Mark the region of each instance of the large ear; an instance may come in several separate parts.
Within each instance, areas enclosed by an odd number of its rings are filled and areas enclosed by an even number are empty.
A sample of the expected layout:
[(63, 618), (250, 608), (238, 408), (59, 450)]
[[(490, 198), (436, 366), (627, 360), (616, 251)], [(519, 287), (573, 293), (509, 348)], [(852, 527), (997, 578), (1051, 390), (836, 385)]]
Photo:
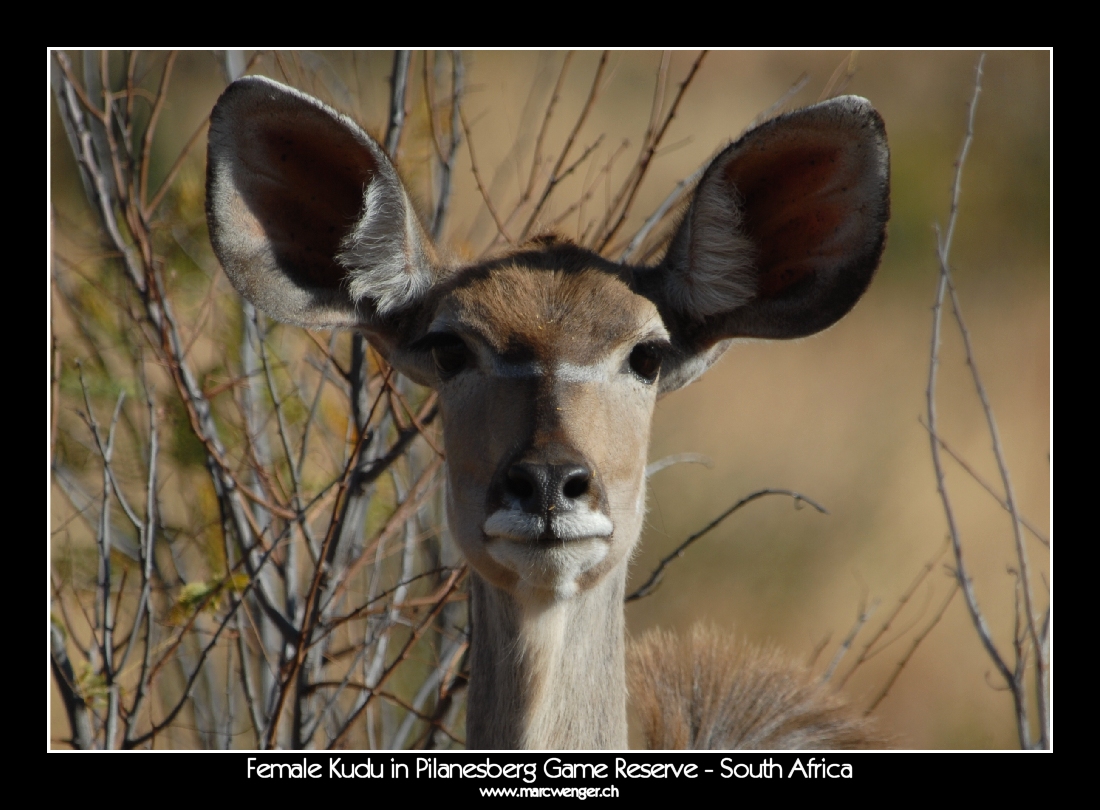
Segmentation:
[(242, 295), (277, 320), (312, 328), (363, 327), (377, 333), (388, 315), (399, 313), (419, 300), (441, 271), (394, 167), (382, 148), (354, 122), (308, 95), (259, 76), (234, 81), (221, 96), (211, 115), (207, 180), (207, 214), (212, 244), (230, 280)]
[(693, 380), (721, 355), (731, 338), (793, 338), (811, 334), (832, 325), (852, 308), (872, 279), (884, 248), (889, 209), (889, 155), (883, 122), (867, 100), (848, 95), (787, 114), (750, 131), (716, 157), (705, 172), (662, 264), (637, 274), (639, 288), (656, 302), (673, 336), (674, 355), (662, 370), (662, 391), (671, 390)]

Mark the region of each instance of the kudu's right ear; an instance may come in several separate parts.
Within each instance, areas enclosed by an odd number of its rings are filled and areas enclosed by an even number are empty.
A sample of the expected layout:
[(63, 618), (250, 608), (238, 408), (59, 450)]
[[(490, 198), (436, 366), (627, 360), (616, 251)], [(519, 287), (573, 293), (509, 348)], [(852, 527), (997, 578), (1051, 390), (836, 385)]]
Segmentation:
[(311, 97), (263, 77), (246, 77), (227, 87), (211, 114), (207, 183), (207, 214), (212, 245), (229, 278), (240, 293), (267, 314), (279, 320), (309, 328), (357, 327), (366, 330), (385, 353), (396, 338), (386, 324), (417, 303), (442, 271), (394, 167), (382, 148), (350, 119)]

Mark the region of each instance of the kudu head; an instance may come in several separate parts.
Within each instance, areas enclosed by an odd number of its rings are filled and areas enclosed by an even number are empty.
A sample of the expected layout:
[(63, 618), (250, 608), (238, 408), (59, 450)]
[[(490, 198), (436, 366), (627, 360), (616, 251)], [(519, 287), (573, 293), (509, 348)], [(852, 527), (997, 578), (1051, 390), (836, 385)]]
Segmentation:
[(229, 86), (213, 111), (210, 130), (207, 209), (212, 242), (227, 273), (239, 292), (275, 319), (310, 328), (358, 328), (399, 371), (438, 391), (448, 469), (448, 510), (451, 532), (473, 568), (489, 583), (521, 599), (565, 599), (594, 586), (625, 561), (642, 528), (648, 436), (656, 398), (692, 381), (712, 364), (735, 338), (794, 338), (826, 329), (850, 309), (868, 286), (883, 251), (888, 210), (888, 154), (882, 121), (866, 100), (849, 95), (768, 121), (720, 152), (706, 169), (662, 262), (649, 267), (623, 265), (556, 238), (541, 238), (498, 258), (464, 266), (441, 260), (424, 232), (395, 168), (381, 147), (351, 120), (305, 94), (266, 79), (251, 76)]

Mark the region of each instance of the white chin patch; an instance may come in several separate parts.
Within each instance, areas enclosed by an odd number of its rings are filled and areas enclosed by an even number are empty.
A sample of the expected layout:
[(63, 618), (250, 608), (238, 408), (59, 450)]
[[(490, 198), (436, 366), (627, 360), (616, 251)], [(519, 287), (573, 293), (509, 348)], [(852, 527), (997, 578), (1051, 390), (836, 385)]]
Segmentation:
[(602, 562), (608, 554), (610, 545), (607, 539), (613, 534), (613, 526), (609, 518), (601, 513), (584, 510), (554, 515), (549, 519), (553, 540), (536, 542), (546, 534), (546, 518), (513, 509), (500, 509), (486, 520), (483, 529), (489, 540), (487, 551), (496, 562), (516, 573), (524, 584), (542, 591), (552, 591), (557, 598), (568, 598), (576, 594), (578, 578)]

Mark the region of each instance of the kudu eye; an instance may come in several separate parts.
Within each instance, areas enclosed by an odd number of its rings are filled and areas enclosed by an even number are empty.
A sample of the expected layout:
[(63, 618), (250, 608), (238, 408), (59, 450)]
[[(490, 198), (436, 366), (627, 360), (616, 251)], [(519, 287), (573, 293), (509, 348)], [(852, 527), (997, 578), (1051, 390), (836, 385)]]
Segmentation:
[(410, 346), (415, 351), (425, 351), (430, 353), (437, 371), (441, 378), (445, 380), (458, 374), (470, 366), (473, 360), (472, 354), (464, 341), (456, 335), (451, 333), (431, 333)]
[(643, 343), (634, 347), (629, 357), (629, 364), (634, 373), (646, 383), (651, 384), (656, 380), (661, 366), (661, 353), (656, 345), (649, 343)]

